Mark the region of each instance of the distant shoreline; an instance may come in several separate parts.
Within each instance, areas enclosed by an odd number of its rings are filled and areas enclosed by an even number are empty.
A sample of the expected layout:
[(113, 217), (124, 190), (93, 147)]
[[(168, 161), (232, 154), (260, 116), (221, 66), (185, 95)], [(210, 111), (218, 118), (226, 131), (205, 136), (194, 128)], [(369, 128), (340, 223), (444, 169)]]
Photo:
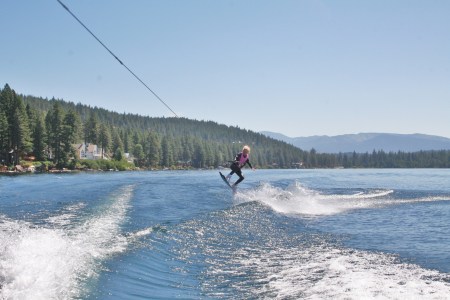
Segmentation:
[(175, 169), (167, 168), (158, 169), (154, 168), (137, 168), (135, 169), (129, 169), (125, 170), (111, 169), (106, 170), (100, 169), (77, 169), (73, 170), (67, 169), (54, 169), (46, 171), (37, 171), (33, 172), (27, 171), (6, 171), (0, 172), (0, 176), (12, 176), (29, 175), (52, 174), (68, 174), (85, 173), (118, 172), (123, 172), (156, 171), (179, 171), (202, 170), (222, 170), (226, 168), (206, 168), (202, 169), (190, 168), (179, 168)]
[[(221, 167), (223, 168), (188, 168), (174, 169), (166, 168), (158, 169), (154, 168), (146, 169), (138, 168), (140, 169), (118, 170), (112, 170), (114, 169), (104, 170), (89, 169), (81, 170), (51, 170), (43, 172), (28, 172), (12, 171), (0, 172), (0, 176), (17, 176), (30, 175), (53, 174), (67, 174), (90, 173), (99, 173), (122, 172), (138, 172), (179, 171), (206, 171), (223, 170), (228, 168)], [(376, 168), (372, 167), (368, 168), (361, 167), (355, 168), (357, 167), (348, 168), (340, 167), (335, 168), (300, 168), (296, 169), (272, 168), (275, 170), (318, 170), (316, 169), (327, 170), (333, 169), (336, 170), (361, 170), (365, 169), (370, 170), (379, 170), (386, 169), (390, 170), (397, 169), (397, 170), (404, 169), (435, 169), (437, 170), (450, 169), (450, 168), (436, 167), (408, 167)], [(267, 170), (267, 168), (257, 168), (260, 170)]]

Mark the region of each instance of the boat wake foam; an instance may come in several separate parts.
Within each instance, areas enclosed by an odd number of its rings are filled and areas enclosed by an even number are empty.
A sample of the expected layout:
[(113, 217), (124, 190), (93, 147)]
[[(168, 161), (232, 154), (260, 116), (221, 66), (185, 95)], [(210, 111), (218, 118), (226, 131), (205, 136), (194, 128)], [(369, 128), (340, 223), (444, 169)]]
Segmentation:
[(133, 186), (127, 186), (112, 195), (104, 206), (87, 219), (77, 224), (70, 224), (79, 209), (83, 208), (82, 204), (70, 208), (71, 213), (64, 212), (63, 214), (48, 219), (47, 227), (39, 226), (26, 222), (13, 220), (0, 215), (0, 278), (0, 299), (70, 299), (83, 296), (85, 283), (89, 279), (96, 278), (98, 271), (102, 269), (102, 261), (110, 256), (125, 250), (128, 242), (126, 237), (121, 234), (121, 225), (125, 220), (133, 190)]
[(419, 297), (427, 299), (446, 299), (450, 290), (449, 275), (433, 270), (427, 270), (413, 264), (402, 263), (393, 255), (348, 249), (341, 249), (326, 244), (314, 246), (310, 248), (281, 248), (268, 251), (259, 249), (243, 248), (229, 258), (226, 266), (220, 264), (218, 268), (213, 267), (207, 271), (211, 276), (218, 277), (230, 276), (230, 274), (253, 274), (233, 283), (233, 288), (241, 293), (253, 298), (302, 299), (411, 299)]
[(391, 203), (392, 201), (389, 197), (393, 192), (393, 190), (372, 190), (365, 192), (360, 192), (353, 194), (344, 195), (340, 194), (326, 195), (304, 187), (297, 182), (296, 183), (284, 189), (273, 186), (267, 183), (263, 183), (256, 189), (240, 191), (235, 194), (234, 200), (236, 204), (248, 202), (256, 201), (270, 207), (275, 211), (285, 214), (302, 215), (332, 215), (355, 209), (360, 209), (374, 207)]

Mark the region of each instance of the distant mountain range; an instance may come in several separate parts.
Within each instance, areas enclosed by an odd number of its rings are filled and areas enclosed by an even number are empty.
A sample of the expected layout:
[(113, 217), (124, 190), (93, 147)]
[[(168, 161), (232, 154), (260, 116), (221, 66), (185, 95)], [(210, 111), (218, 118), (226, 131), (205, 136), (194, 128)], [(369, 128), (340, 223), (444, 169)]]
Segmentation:
[(316, 136), (291, 138), (282, 134), (266, 131), (260, 133), (272, 138), (289, 143), (303, 150), (309, 151), (313, 148), (320, 153), (343, 153), (352, 152), (363, 153), (381, 150), (388, 152), (395, 152), (399, 151), (408, 152), (415, 152), (423, 150), (450, 150), (450, 139), (444, 137), (421, 134), (401, 134), (379, 133), (369, 133), (349, 134), (334, 136)]

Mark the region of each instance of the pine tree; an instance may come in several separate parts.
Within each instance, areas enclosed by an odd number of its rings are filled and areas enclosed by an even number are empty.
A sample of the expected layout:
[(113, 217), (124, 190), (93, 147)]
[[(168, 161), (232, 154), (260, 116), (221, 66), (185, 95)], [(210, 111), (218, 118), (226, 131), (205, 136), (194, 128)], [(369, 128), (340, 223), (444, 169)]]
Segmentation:
[(162, 139), (161, 145), (162, 155), (162, 165), (166, 167), (170, 167), (173, 166), (174, 162), (173, 153), (173, 146), (170, 139), (166, 136), (165, 135)]
[(201, 140), (197, 139), (196, 139), (194, 143), (193, 165), (193, 166), (197, 168), (202, 168), (206, 167), (206, 156), (205, 149), (202, 144)]
[(37, 161), (41, 161), (45, 160), (45, 149), (46, 145), (45, 140), (46, 140), (45, 131), (45, 126), (41, 116), (36, 114), (34, 123), (35, 123), (32, 134), (33, 146), (33, 152)]
[(104, 158), (104, 154), (108, 152), (112, 142), (111, 139), (111, 134), (109, 129), (103, 122), (100, 126), (99, 137), (99, 142), (100, 146), (102, 149), (102, 159)]
[(121, 148), (117, 148), (115, 152), (114, 151), (113, 159), (119, 161), (121, 161), (124, 157), (123, 152)]
[(10, 144), (15, 154), (14, 159), (14, 164), (19, 164), (19, 157), (31, 151), (32, 149), (31, 135), (28, 123), (28, 119), (24, 105), (21, 97), (17, 95), (13, 91), (13, 101), (11, 106), (10, 131)]
[(48, 111), (45, 121), (46, 125), (47, 136), (48, 154), (50, 159), (58, 165), (60, 165), (62, 161), (61, 158), (62, 155), (61, 150), (61, 142), (63, 131), (62, 126), (64, 115), (63, 117), (63, 112), (58, 102), (54, 102), (52, 110)]
[(134, 147), (133, 151), (132, 153), (135, 159), (135, 163), (138, 167), (142, 167), (143, 165), (143, 161), (145, 158), (145, 154), (143, 150), (143, 148), (141, 144), (136, 144)]
[(156, 167), (160, 166), (160, 147), (161, 149), (159, 138), (157, 134), (153, 131), (149, 131), (147, 138), (146, 147), (147, 152), (146, 153), (148, 166), (151, 167)]
[(8, 144), (8, 121), (4, 111), (0, 110), (0, 163), (4, 164), (7, 162)]
[(84, 127), (84, 139), (86, 144), (88, 143), (97, 144), (98, 140), (99, 124), (98, 118), (96, 113), (91, 113), (88, 120), (85, 122)]
[(124, 151), (124, 147), (123, 142), (118, 130), (114, 128), (112, 131), (112, 148), (114, 153), (116, 153), (119, 148), (120, 150), (123, 155)]
[(12, 149), (11, 140), (12, 126), (12, 118), (13, 108), (12, 110), (13, 103), (14, 93), (12, 89), (6, 84), (0, 94), (0, 112), (2, 112), (6, 118), (7, 125), (3, 129), (2, 140), (3, 147), (2, 145), (3, 158), (8, 164), (14, 162), (10, 162), (8, 157), (9, 153)]
[(61, 133), (61, 151), (60, 160), (57, 164), (61, 167), (67, 166), (70, 159), (75, 157), (75, 150), (73, 145), (77, 140), (79, 135), (78, 133), (80, 126), (80, 121), (78, 115), (72, 110), (71, 110), (65, 114), (63, 120), (61, 128), (62, 132)]

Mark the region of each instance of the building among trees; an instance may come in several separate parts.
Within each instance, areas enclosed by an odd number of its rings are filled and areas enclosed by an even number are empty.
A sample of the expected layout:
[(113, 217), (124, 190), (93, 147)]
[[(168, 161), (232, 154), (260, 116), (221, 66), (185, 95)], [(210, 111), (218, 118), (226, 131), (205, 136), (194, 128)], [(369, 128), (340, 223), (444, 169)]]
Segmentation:
[(75, 150), (77, 160), (78, 159), (88, 159), (93, 160), (98, 159), (102, 159), (107, 158), (103, 155), (103, 150), (97, 146), (98, 145), (87, 143), (89, 144), (81, 143), (79, 144), (74, 144), (73, 146)]

